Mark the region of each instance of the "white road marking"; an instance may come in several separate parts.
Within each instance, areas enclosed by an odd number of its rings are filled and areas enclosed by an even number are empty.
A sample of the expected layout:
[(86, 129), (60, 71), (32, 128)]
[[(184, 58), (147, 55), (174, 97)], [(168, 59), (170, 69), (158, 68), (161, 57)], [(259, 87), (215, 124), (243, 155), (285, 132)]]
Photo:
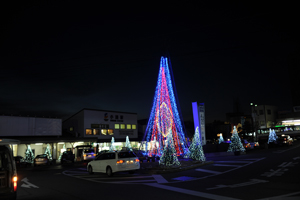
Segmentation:
[(220, 166), (224, 167), (222, 166), (227, 167), (241, 167), (241, 165), (233, 165), (219, 164), (212, 164), (215, 166)]
[(294, 162), (283, 162), (282, 164), (277, 167), (284, 167), (282, 168), (287, 167), (294, 167), (297, 163), (298, 165), (298, 162), (292, 163)]
[(168, 183), (168, 182), (163, 176), (159, 175), (152, 175), (152, 176), (157, 182), (158, 183)]
[(286, 170), (287, 171), (289, 170), (287, 169), (279, 168), (281, 169), (275, 170), (271, 169), (270, 172), (266, 172), (263, 174), (260, 175), (263, 176), (270, 177), (275, 176), (280, 176), (284, 174)]
[(156, 180), (135, 180), (133, 181), (117, 181), (111, 182), (109, 183), (120, 184), (124, 184), (127, 183), (125, 184), (130, 183), (137, 183), (152, 182), (156, 182)]
[[(283, 195), (271, 197), (260, 199), (257, 200), (291, 200), (295, 199), (293, 200), (298, 200), (300, 199), (299, 196), (295, 196), (294, 195), (300, 194), (300, 192), (293, 192), (295, 193), (291, 193)], [(289, 196), (293, 196), (295, 197), (289, 197)]]
[(35, 188), (39, 188), (39, 187), (31, 183), (30, 184), (27, 178), (27, 177), (24, 178), (20, 181), (24, 182), (21, 186), (21, 187), (32, 188), (30, 187)]
[(221, 200), (219, 199), (226, 200), (236, 200), (238, 199), (234, 198), (223, 196), (212, 194), (201, 192), (185, 189), (164, 185), (163, 185), (156, 183), (150, 183), (146, 184), (143, 185), (146, 185), (159, 188), (162, 189), (168, 190), (172, 191), (186, 194), (194, 196), (201, 197), (209, 199)]
[(249, 161), (214, 161), (214, 163), (249, 163)]
[(242, 183), (230, 185), (216, 185), (216, 187), (211, 188), (207, 188), (207, 190), (217, 189), (229, 187), (227, 188), (233, 188), (246, 186), (255, 184), (260, 183), (265, 183), (270, 181), (255, 179), (250, 179), (250, 181)]
[(297, 157), (293, 158), (293, 160), (297, 160), (300, 159), (300, 157)]
[(194, 170), (208, 173), (217, 174), (221, 174), (222, 172), (215, 171), (203, 169), (196, 169)]

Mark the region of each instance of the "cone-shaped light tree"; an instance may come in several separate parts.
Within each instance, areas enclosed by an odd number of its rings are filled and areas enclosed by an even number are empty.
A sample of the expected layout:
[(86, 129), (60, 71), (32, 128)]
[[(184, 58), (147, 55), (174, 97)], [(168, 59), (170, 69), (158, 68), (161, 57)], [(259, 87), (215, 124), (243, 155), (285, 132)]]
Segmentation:
[(50, 147), (48, 143), (45, 151), (45, 155), (46, 153), (48, 157), (50, 159), (52, 159), (52, 157)]
[(25, 162), (29, 163), (33, 163), (34, 159), (34, 155), (30, 146), (31, 145), (28, 145), (26, 150), (25, 153), (25, 159), (24, 157)]
[(224, 142), (224, 137), (223, 139), (222, 133), (220, 133), (219, 142), (219, 144), (223, 142)]
[(113, 136), (111, 140), (111, 144), (109, 150), (110, 151), (116, 151), (115, 144), (114, 145), (115, 141)]
[(126, 136), (126, 142), (125, 147), (131, 151), (132, 151), (132, 149), (129, 138), (130, 137)]
[(268, 144), (271, 142), (271, 143), (276, 141), (277, 140), (277, 136), (274, 129), (273, 130), (269, 129), (269, 133)]
[(245, 148), (244, 148), (240, 138), (238, 134), (235, 126), (234, 125), (233, 133), (231, 138), (231, 142), (228, 149), (228, 152), (234, 152), (243, 151), (241, 152), (245, 151)]
[[(179, 105), (175, 97), (176, 91), (174, 93), (175, 86), (173, 76), (171, 72), (170, 74), (171, 64), (167, 57), (161, 57), (159, 73), (154, 97), (153, 104), (144, 137), (144, 141), (147, 141), (147, 144), (155, 140), (158, 142), (157, 149), (157, 156), (161, 156), (164, 148), (164, 141), (168, 134), (172, 134), (173, 141), (177, 156), (178, 155), (186, 154), (188, 147), (185, 139), (185, 135), (183, 130), (183, 126), (179, 111)], [(147, 151), (148, 149), (147, 145), (146, 147)]]
[[(172, 134), (173, 133), (169, 133), (167, 136), (164, 147), (163, 152), (159, 161), (159, 164), (162, 165), (167, 166), (165, 167), (179, 166), (181, 165), (179, 161), (178, 161), (176, 149), (174, 145), (174, 142)], [(171, 132), (171, 128), (170, 131)]]
[[(58, 160), (62, 160), (61, 159), (63, 153), (61, 153), (58, 159)], [(65, 144), (63, 144), (63, 148), (61, 148), (65, 150), (66, 149)]]
[(200, 161), (204, 161), (206, 160), (203, 149), (202, 144), (201, 138), (200, 136), (199, 127), (197, 127), (191, 144), (189, 148), (189, 153), (186, 155), (189, 155), (184, 157), (188, 157), (194, 160)]

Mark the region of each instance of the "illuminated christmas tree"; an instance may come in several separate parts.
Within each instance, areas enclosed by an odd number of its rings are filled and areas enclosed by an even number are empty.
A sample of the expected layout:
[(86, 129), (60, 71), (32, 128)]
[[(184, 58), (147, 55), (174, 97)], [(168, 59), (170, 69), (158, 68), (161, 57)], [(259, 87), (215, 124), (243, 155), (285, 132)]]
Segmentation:
[(24, 161), (27, 163), (33, 163), (34, 159), (34, 155), (31, 149), (30, 145), (28, 145), (26, 150), (25, 155)]
[(186, 155), (189, 155), (184, 157), (188, 157), (194, 160), (203, 161), (207, 160), (206, 159), (203, 151), (202, 142), (200, 136), (199, 127), (197, 127), (191, 144), (189, 148), (189, 153)]
[(219, 143), (219, 144), (223, 142), (224, 142), (224, 140), (222, 134), (220, 132)]
[(132, 148), (130, 143), (129, 138), (130, 137), (126, 136), (126, 142), (125, 147), (129, 149), (131, 152), (132, 150)]
[(114, 146), (115, 141), (113, 136), (111, 140), (111, 144), (109, 150), (110, 151), (116, 151), (115, 144)]
[(268, 144), (274, 142), (276, 142), (277, 138), (277, 136), (274, 129), (273, 130), (269, 129), (269, 133)]
[[(167, 166), (165, 167), (179, 166), (181, 165), (179, 161), (178, 162), (177, 153), (174, 144), (174, 139), (173, 141), (172, 133), (170, 133), (167, 136), (167, 140), (165, 142), (164, 148), (163, 152), (159, 161), (159, 164), (162, 165)], [(171, 130), (169, 131), (171, 132)]]
[[(64, 150), (65, 152), (66, 148), (64, 143), (63, 146), (62, 150)], [(62, 160), (61, 159), (63, 152), (62, 152), (59, 157), (58, 160)]]
[(231, 142), (228, 149), (228, 152), (239, 152), (243, 151), (241, 152), (245, 151), (245, 148), (244, 148), (240, 138), (238, 135), (235, 125), (234, 128), (233, 133), (231, 138)]
[[(171, 65), (170, 61), (166, 57), (161, 57), (159, 73), (154, 97), (153, 104), (144, 137), (144, 141), (147, 141), (147, 145), (152, 141), (156, 140), (158, 142), (157, 149), (157, 156), (161, 156), (164, 148), (164, 141), (168, 134), (172, 134), (172, 136), (177, 156), (186, 154), (188, 147), (185, 139), (185, 135), (183, 130), (183, 126), (178, 107), (179, 106), (178, 101), (175, 97), (176, 91), (174, 92), (175, 87), (174, 80), (170, 73)], [(148, 154), (150, 157), (152, 152), (149, 150)], [(146, 149), (148, 150), (148, 148), (146, 145)]]
[(49, 144), (48, 143), (45, 151), (45, 155), (46, 153), (48, 157), (51, 161), (52, 159), (52, 157)]
[[(150, 149), (148, 153), (149, 156), (152, 157), (156, 157), (154, 156), (158, 155), (158, 149), (161, 149), (157, 147), (157, 142), (155, 137), (154, 135), (153, 141), (150, 142)], [(162, 154), (162, 153), (163, 152), (159, 153)]]

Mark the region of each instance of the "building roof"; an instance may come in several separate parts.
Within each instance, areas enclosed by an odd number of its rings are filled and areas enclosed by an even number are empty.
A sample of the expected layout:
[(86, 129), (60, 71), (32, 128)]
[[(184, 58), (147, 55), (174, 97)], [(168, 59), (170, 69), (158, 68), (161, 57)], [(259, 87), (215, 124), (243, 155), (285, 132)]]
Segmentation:
[(72, 115), (63, 121), (63, 122), (68, 120), (79, 113), (85, 110), (97, 111), (108, 112), (120, 113), (129, 114), (136, 114), (137, 116), (137, 113), (125, 112), (118, 111), (104, 110), (96, 109), (84, 108), (82, 109), (76, 113)]

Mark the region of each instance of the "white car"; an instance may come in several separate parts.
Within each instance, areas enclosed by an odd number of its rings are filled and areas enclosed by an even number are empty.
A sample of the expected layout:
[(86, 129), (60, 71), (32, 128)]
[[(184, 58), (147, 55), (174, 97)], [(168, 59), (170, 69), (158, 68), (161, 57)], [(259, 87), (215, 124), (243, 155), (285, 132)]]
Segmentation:
[(132, 173), (136, 170), (140, 169), (140, 163), (138, 158), (133, 152), (129, 151), (122, 151), (118, 152), (109, 152), (100, 154), (92, 161), (88, 163), (87, 167), (87, 171), (91, 174), (95, 172), (105, 173), (109, 176), (112, 176), (114, 172), (129, 171), (127, 172)]

